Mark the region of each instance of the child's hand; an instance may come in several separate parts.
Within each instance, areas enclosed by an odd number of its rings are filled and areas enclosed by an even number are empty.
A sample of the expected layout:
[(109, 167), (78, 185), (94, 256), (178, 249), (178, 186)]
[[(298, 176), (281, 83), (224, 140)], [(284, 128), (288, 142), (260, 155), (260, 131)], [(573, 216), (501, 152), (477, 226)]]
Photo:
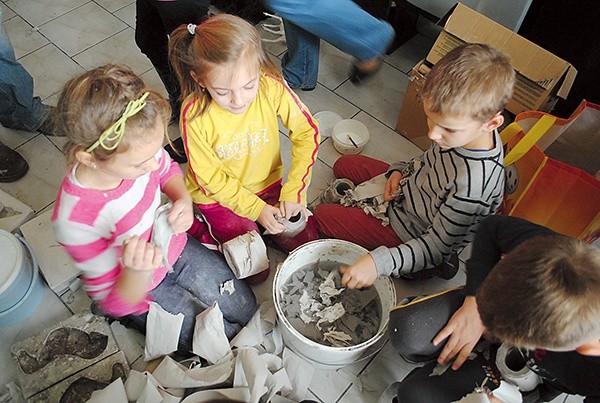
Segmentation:
[(373, 259), (370, 254), (366, 254), (357, 260), (355, 263), (348, 267), (339, 268), (342, 274), (342, 285), (349, 288), (361, 288), (370, 286), (374, 283), (378, 276), (374, 260)]
[(137, 236), (133, 236), (123, 240), (122, 258), (122, 262), (125, 267), (135, 271), (152, 271), (159, 267), (160, 267), (163, 257), (159, 248), (144, 240)]
[(456, 370), (464, 363), (484, 332), (485, 328), (482, 323), (478, 312), (476, 300), (474, 296), (468, 296), (461, 307), (456, 311), (447, 324), (436, 336), (433, 340), (433, 344), (437, 345), (449, 336), (449, 338), (438, 359), (438, 363), (444, 365), (456, 356), (452, 369)]
[(282, 232), (287, 228), (277, 220), (281, 217), (279, 208), (266, 204), (262, 210), (257, 220), (265, 229), (269, 234), (278, 234)]
[(182, 198), (173, 202), (173, 206), (170, 210), (167, 216), (167, 219), (171, 227), (176, 234), (186, 232), (191, 226), (194, 218), (193, 214), (193, 210), (192, 203), (190, 198)]
[(304, 211), (306, 219), (305, 221), (308, 221), (308, 214), (305, 207), (301, 204), (287, 201), (282, 201), (279, 207), (280, 214), (287, 219), (296, 215), (302, 211)]
[(384, 195), (384, 200), (389, 201), (394, 200), (398, 195), (399, 183), (402, 178), (402, 174), (398, 171), (393, 171), (387, 180)]

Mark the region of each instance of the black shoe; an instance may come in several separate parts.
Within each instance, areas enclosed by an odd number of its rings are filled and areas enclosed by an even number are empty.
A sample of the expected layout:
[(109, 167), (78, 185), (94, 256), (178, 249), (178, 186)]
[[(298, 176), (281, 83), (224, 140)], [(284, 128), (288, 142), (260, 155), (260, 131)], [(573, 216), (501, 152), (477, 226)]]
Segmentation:
[(313, 91), (316, 87), (317, 86), (307, 87), (297, 87), (289, 86), (292, 90), (296, 91), (300, 90), (301, 91), (308, 92)]
[(349, 79), (352, 83), (357, 84), (362, 84), (371, 77), (379, 71), (383, 63), (381, 61), (378, 66), (371, 70), (367, 71), (360, 70), (356, 65), (353, 65), (351, 70)]
[(0, 143), (0, 182), (5, 183), (16, 181), (24, 176), (27, 172), (29, 168), (28, 164), (25, 160), (19, 153)]
[(56, 130), (56, 126), (54, 123), (56, 107), (50, 106), (50, 114), (42, 124), (37, 130), (41, 133), (47, 136), (64, 137), (65, 135), (64, 133), (60, 133)]
[(177, 163), (183, 164), (188, 162), (183, 144), (182, 138), (180, 137), (173, 141), (172, 142), (172, 147), (170, 143), (164, 146), (165, 149), (174, 161), (179, 162)]

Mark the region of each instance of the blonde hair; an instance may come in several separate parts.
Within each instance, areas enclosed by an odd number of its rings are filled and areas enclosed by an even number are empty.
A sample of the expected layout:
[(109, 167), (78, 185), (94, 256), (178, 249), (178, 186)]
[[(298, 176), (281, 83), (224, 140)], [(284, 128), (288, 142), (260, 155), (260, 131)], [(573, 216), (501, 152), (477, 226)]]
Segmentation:
[(495, 114), (503, 110), (512, 95), (515, 81), (515, 72), (507, 56), (495, 49), (485, 44), (464, 44), (453, 49), (437, 62), (427, 76), (422, 94), (424, 102), (432, 112), (440, 114), (450, 114), (464, 116), (469, 116), (475, 120), (485, 122), (492, 118)]
[[(209, 106), (212, 99), (208, 91), (203, 91), (202, 87), (192, 78), (191, 73), (195, 73), (199, 81), (205, 81), (213, 69), (239, 60), (243, 57), (255, 57), (262, 71), (281, 78), (281, 73), (267, 55), (262, 47), (260, 36), (256, 28), (242, 18), (227, 14), (218, 14), (207, 19), (199, 25), (190, 27), (183, 25), (174, 30), (170, 36), (169, 45), (169, 58), (181, 88), (181, 101), (191, 94), (195, 94), (200, 99), (200, 107), (198, 114), (204, 113)], [(189, 30), (194, 29), (193, 34)]]
[(476, 294), (478, 309), (483, 323), (492, 335), (503, 341), (519, 347), (571, 350), (592, 340), (600, 337), (600, 250), (575, 239), (557, 235), (536, 237), (524, 242), (512, 251), (494, 267)]
[(55, 121), (58, 130), (66, 135), (67, 140), (64, 149), (69, 167), (76, 162), (76, 153), (87, 148), (98, 140), (103, 131), (115, 123), (121, 116), (130, 101), (138, 99), (147, 91), (146, 105), (141, 111), (127, 119), (125, 136), (114, 150), (108, 150), (100, 146), (90, 152), (98, 162), (109, 160), (113, 155), (127, 151), (134, 140), (142, 140), (148, 131), (160, 120), (166, 129), (171, 113), (169, 103), (156, 91), (146, 88), (144, 82), (128, 67), (113, 65), (106, 65), (91, 70), (67, 82), (62, 90), (57, 106)]

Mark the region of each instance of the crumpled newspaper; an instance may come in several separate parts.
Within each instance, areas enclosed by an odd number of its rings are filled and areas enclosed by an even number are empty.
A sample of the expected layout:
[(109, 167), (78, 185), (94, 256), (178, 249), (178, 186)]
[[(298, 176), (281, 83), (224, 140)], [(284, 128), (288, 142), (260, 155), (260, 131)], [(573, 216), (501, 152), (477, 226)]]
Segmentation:
[(168, 221), (167, 216), (170, 210), (174, 205), (170, 202), (158, 207), (155, 213), (151, 239), (151, 243), (159, 248), (163, 256), (163, 260), (162, 265), (172, 271), (173, 269), (168, 260), (168, 253), (171, 239), (174, 234), (174, 232)]
[[(308, 388), (315, 370), (314, 366), (284, 347), (282, 336), (276, 318), (276, 313), (272, 300), (262, 303), (251, 320), (230, 343), (231, 350), (222, 354), (220, 359), (216, 354), (212, 359), (217, 360), (213, 365), (201, 366), (199, 359), (195, 361), (197, 365), (186, 366), (165, 355), (153, 374), (132, 370), (124, 386), (120, 378), (102, 390), (93, 393), (94, 402), (125, 403), (135, 401), (142, 403), (158, 402), (169, 403), (180, 402), (186, 389), (204, 389), (189, 396), (190, 401), (207, 401), (228, 398), (255, 403), (266, 401), (274, 403), (289, 403), (301, 401), (308, 397)], [(228, 343), (224, 333), (222, 320), (210, 320), (204, 324), (221, 329), (203, 333), (203, 338), (219, 338), (221, 343)], [(215, 305), (212, 314), (219, 310)], [(176, 344), (179, 337), (173, 336)], [(223, 353), (228, 348), (221, 348)]]
[(389, 219), (386, 213), (389, 202), (384, 200), (384, 195), (387, 178), (382, 174), (360, 184), (353, 189), (347, 190), (344, 196), (341, 198), (340, 203), (346, 206), (360, 207), (366, 213), (371, 215), (381, 220), (383, 226), (389, 225)]
[(343, 292), (345, 288), (341, 288), (339, 289), (335, 287), (335, 283), (333, 278), (336, 274), (335, 270), (331, 272), (326, 278), (323, 283), (319, 284), (319, 290), (320, 296), (322, 300), (325, 305), (331, 305), (331, 298), (338, 295)]

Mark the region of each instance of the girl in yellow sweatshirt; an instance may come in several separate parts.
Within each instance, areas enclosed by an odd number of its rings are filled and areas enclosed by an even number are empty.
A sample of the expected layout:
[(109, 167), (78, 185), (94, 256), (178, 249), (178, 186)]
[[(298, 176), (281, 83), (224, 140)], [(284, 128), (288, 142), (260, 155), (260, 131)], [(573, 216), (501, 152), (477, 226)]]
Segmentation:
[[(171, 62), (181, 86), (183, 99), (180, 120), (180, 127), (188, 161), (186, 186), (213, 236), (220, 244), (252, 230), (276, 235), (286, 230), (281, 221), (303, 212), (308, 221), (305, 230), (293, 238), (274, 237), (275, 241), (285, 249), (290, 250), (317, 237), (316, 227), (306, 208), (306, 195), (317, 153), (320, 137), (317, 123), (306, 107), (284, 81), (281, 74), (262, 49), (260, 37), (255, 28), (243, 19), (231, 15), (221, 14), (209, 18), (198, 26), (191, 24), (177, 28), (171, 35), (169, 54)], [(284, 184), (278, 117), (289, 131), (289, 137), (292, 143), (292, 163)], [(268, 269), (249, 282), (260, 282), (268, 276)]]

